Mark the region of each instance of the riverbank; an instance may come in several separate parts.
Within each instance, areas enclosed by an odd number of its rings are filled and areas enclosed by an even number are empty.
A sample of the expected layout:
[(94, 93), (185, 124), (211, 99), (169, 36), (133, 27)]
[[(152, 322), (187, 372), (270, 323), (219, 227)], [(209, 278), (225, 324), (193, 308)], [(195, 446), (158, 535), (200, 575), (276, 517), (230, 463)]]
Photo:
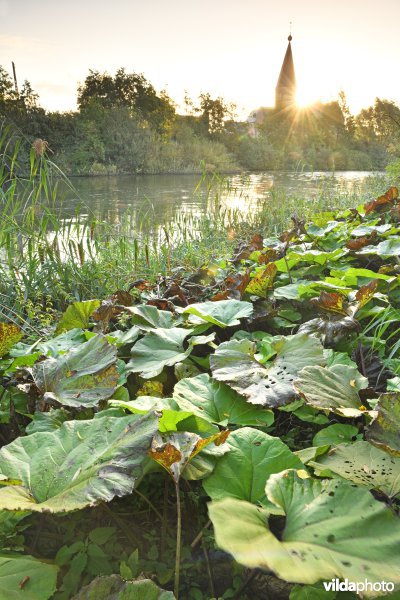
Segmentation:
[[(6, 547), (4, 593), (40, 583), (37, 599), (81, 600), (89, 595), (106, 600), (111, 592), (158, 594), (161, 586), (167, 599), (207, 600), (211, 597), (262, 600), (268, 595), (286, 600), (323, 593), (323, 582), (333, 577), (350, 581), (390, 582), (390, 591), (400, 588), (398, 474), (400, 470), (399, 425), (393, 417), (400, 410), (399, 309), (400, 200), (397, 188), (392, 187), (377, 198), (337, 209), (321, 204), (296, 205), (297, 215), (288, 216), (296, 203), (255, 214), (252, 222), (217, 212), (172, 240), (173, 230), (165, 230), (163, 241), (154, 238), (142, 249), (136, 243), (102, 224), (74, 223), (61, 247), (62, 230), (50, 241), (42, 219), (32, 212), (29, 224), (43, 228), (26, 240), (28, 220), (19, 227), (25, 262), (18, 269), (6, 259), (22, 295), (40, 285), (56, 283), (68, 306), (62, 315), (50, 305), (30, 316), (22, 303), (0, 322), (2, 391), (0, 421), (0, 494), (1, 546)], [(80, 301), (68, 301), (81, 282)], [(299, 542), (304, 550), (299, 568), (297, 554)], [(284, 217), (286, 228), (277, 230), (278, 218)], [(113, 293), (100, 295), (101, 287), (108, 285)], [(85, 235), (76, 239), (77, 225)], [(44, 174), (38, 180), (45, 191)], [(46, 463), (46, 479), (40, 466)]]

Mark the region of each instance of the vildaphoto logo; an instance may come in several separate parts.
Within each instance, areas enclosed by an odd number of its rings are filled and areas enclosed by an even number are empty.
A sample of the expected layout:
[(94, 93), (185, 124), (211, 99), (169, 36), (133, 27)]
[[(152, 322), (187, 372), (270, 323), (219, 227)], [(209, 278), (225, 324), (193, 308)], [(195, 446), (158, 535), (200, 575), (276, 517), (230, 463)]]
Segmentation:
[(366, 580), (357, 582), (351, 581), (346, 578), (342, 581), (338, 579), (333, 579), (329, 581), (324, 581), (323, 584), (326, 591), (333, 591), (337, 592), (342, 591), (350, 591), (358, 593), (369, 591), (378, 592), (384, 591), (393, 592), (395, 587), (393, 582), (387, 582), (383, 581), (373, 582)]

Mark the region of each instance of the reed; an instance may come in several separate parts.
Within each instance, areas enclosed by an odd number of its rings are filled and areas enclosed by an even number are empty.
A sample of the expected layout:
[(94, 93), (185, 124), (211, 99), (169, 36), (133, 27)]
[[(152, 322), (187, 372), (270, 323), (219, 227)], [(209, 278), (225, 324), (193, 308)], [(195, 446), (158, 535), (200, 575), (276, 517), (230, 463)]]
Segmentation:
[[(315, 213), (360, 204), (358, 193), (335, 193), (329, 180), (322, 182), (320, 192), (312, 199), (305, 197), (292, 197), (282, 191), (273, 191), (270, 198), (260, 200), (251, 213), (244, 214), (238, 209), (225, 209), (221, 203), (221, 193), (237, 195), (237, 191), (220, 177), (205, 171), (199, 181), (199, 186), (205, 186), (208, 192), (207, 213), (203, 215), (180, 215), (156, 230), (152, 229), (152, 211), (144, 212), (138, 224), (136, 214), (129, 212), (116, 224), (99, 220), (82, 201), (73, 215), (68, 215), (63, 189), (74, 187), (46, 154), (46, 148), (37, 141), (33, 145), (0, 123), (0, 304), (1, 318), (46, 327), (51, 325), (55, 311), (63, 310), (70, 301), (99, 297), (103, 298), (120, 288), (125, 288), (136, 279), (145, 278), (154, 281), (159, 275), (169, 274), (178, 268), (189, 272), (208, 262), (227, 257), (239, 240), (249, 238), (254, 232), (261, 232), (267, 237), (278, 233), (287, 227), (293, 214), (309, 219)], [(377, 180), (371, 182), (371, 189), (381, 190), (387, 183)]]

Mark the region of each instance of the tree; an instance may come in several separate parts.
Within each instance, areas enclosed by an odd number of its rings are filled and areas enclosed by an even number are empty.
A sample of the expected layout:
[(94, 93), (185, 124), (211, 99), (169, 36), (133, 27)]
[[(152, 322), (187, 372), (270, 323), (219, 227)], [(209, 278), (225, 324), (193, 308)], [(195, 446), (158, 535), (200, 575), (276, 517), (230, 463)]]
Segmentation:
[(122, 67), (116, 73), (114, 77), (107, 73), (90, 70), (83, 85), (78, 88), (78, 106), (80, 111), (84, 111), (94, 102), (106, 109), (122, 107), (128, 108), (132, 116), (140, 117), (159, 133), (166, 133), (175, 117), (175, 107), (165, 91), (158, 94), (152, 85), (145, 78), (142, 74), (126, 73)]
[(201, 113), (200, 119), (204, 124), (207, 132), (211, 135), (223, 132), (224, 127), (224, 122), (227, 117), (233, 117), (236, 107), (233, 103), (228, 103), (221, 97), (213, 99), (209, 93), (201, 93), (199, 97), (200, 101), (200, 106), (196, 110)]

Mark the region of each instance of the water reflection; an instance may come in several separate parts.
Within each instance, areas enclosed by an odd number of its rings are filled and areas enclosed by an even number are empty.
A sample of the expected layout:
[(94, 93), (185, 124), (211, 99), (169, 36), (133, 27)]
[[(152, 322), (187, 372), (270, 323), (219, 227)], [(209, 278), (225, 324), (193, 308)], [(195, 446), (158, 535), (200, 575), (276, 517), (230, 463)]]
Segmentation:
[(333, 176), (328, 173), (262, 173), (243, 175), (232, 175), (227, 177), (223, 186), (213, 187), (211, 193), (206, 184), (199, 186), (199, 175), (156, 175), (77, 178), (73, 180), (73, 189), (64, 189), (63, 211), (66, 217), (72, 217), (79, 206), (80, 211), (112, 225), (118, 225), (128, 218), (134, 231), (155, 231), (169, 223), (198, 217), (207, 213), (216, 202), (224, 209), (241, 211), (244, 217), (257, 206), (261, 200), (274, 202), (282, 191), (290, 195), (311, 199), (321, 193), (321, 188), (329, 189), (329, 193), (339, 193), (360, 194), (371, 172), (338, 172)]

